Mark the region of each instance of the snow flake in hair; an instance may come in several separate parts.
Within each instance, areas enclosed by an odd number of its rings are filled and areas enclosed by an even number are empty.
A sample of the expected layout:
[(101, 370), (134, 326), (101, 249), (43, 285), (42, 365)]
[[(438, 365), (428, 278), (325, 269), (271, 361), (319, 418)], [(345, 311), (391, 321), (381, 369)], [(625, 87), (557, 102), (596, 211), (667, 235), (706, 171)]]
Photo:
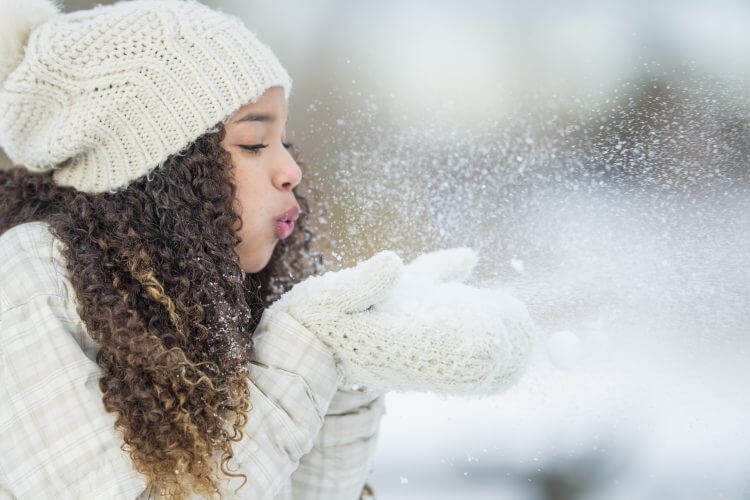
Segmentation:
[(30, 34), (33, 29), (61, 11), (60, 0), (3, 0), (0, 4), (0, 82), (4, 81), (22, 60), (26, 44)]

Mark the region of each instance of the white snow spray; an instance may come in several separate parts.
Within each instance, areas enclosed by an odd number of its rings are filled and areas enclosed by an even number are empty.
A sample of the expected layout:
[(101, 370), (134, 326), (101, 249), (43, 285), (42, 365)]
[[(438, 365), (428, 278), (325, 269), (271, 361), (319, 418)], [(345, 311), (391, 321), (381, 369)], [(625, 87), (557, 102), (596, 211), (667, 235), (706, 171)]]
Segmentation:
[[(447, 457), (475, 477), (494, 478), (492, 484), (521, 485), (579, 476), (586, 469), (601, 498), (653, 498), (653, 492), (669, 492), (670, 498), (741, 497), (749, 468), (746, 422), (750, 401), (743, 384), (750, 374), (747, 351), (750, 329), (750, 104), (745, 86), (683, 73), (649, 76), (593, 96), (589, 102), (561, 102), (544, 92), (532, 93), (504, 116), (479, 121), (469, 129), (454, 127), (450, 109), (425, 111), (425, 116), (381, 119), (382, 96), (364, 96), (362, 110), (340, 117), (329, 131), (311, 177), (327, 196), (329, 207), (317, 215), (332, 229), (333, 241), (326, 254), (332, 268), (351, 265), (381, 249), (396, 249), (406, 261), (433, 249), (468, 245), (479, 252), (479, 263), (469, 282), (478, 286), (501, 287), (524, 302), (547, 342), (547, 355), (534, 360), (526, 378), (491, 402), (467, 399), (453, 405), (419, 394), (391, 398), (391, 413), (399, 415), (384, 428), (383, 447), (391, 450), (381, 470), (397, 457), (403, 461), (389, 469), (395, 475), (405, 463), (420, 463), (428, 471), (443, 470), (433, 457)], [(445, 445), (424, 445), (433, 436), (443, 436)], [(439, 480), (432, 472), (421, 479), (427, 485)], [(482, 463), (460, 463), (467, 454)]]
[(717, 82), (692, 80), (676, 82), (657, 78), (637, 84), (625, 83), (608, 98), (598, 97), (595, 110), (572, 109), (535, 95), (533, 114), (526, 108), (470, 130), (451, 130), (449, 117), (433, 112), (422, 121), (385, 127), (377, 119), (377, 96), (365, 97), (363, 109), (339, 119), (325, 148), (334, 153), (316, 165), (313, 182), (321, 185), (331, 200), (322, 221), (330, 224), (334, 238), (329, 255), (334, 267), (346, 266), (383, 248), (398, 250), (408, 260), (428, 250), (467, 245), (479, 251), (480, 263), (471, 282), (484, 286), (502, 286), (526, 303), (537, 322), (550, 333), (567, 328), (578, 335), (585, 323), (606, 321), (624, 327), (675, 333), (686, 341), (729, 340), (747, 333), (750, 326), (750, 111), (745, 95)]

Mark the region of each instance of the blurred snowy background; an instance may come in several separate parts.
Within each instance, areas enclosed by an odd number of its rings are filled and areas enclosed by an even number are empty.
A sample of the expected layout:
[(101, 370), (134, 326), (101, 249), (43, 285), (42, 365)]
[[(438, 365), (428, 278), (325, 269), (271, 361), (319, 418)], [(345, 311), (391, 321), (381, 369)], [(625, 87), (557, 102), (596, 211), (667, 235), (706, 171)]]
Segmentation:
[[(469, 244), (481, 252), (474, 284), (504, 287), (526, 302), (538, 325), (542, 341), (526, 377), (508, 392), (479, 399), (438, 397), (414, 393), (389, 393), (371, 483), (379, 500), (464, 499), (750, 499), (749, 361), (750, 319), (750, 3), (738, 0), (527, 2), (497, 1), (290, 1), (210, 0), (205, 3), (237, 15), (275, 51), (294, 79), (287, 133), (310, 166), (306, 179), (319, 191), (316, 220), (331, 231), (332, 246), (323, 249), (332, 267), (349, 265), (383, 247), (395, 248), (407, 259), (434, 248)], [(66, 0), (68, 10), (94, 5)]]

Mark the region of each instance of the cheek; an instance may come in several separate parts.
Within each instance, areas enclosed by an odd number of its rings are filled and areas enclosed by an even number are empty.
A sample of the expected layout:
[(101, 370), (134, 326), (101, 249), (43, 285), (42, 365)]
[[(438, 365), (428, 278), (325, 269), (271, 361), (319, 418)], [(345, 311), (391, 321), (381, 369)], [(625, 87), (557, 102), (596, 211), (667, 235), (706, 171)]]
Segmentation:
[(234, 208), (242, 220), (242, 228), (238, 231), (243, 240), (241, 247), (247, 251), (251, 249), (257, 249), (267, 246), (274, 236), (274, 229), (271, 219), (269, 202), (266, 198), (268, 193), (262, 189), (264, 180), (258, 175), (254, 176), (247, 172), (242, 172), (236, 176), (237, 191)]
[(243, 238), (242, 246), (246, 248), (256, 248), (265, 244), (269, 238), (271, 227), (263, 213), (263, 207), (258, 205), (258, 199), (243, 199), (241, 211), (237, 211), (241, 216), (242, 226), (238, 233)]
[(256, 175), (252, 175), (252, 171), (248, 168), (244, 169), (240, 168), (235, 174), (236, 191), (235, 210), (243, 218), (243, 232), (257, 225), (258, 220), (263, 210), (263, 194), (260, 188), (262, 180)]

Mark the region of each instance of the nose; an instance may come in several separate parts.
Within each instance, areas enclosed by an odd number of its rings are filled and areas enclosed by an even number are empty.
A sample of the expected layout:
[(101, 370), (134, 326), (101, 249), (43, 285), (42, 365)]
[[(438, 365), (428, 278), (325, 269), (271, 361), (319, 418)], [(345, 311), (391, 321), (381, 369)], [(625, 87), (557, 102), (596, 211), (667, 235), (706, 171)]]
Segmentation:
[(284, 149), (276, 172), (274, 176), (274, 184), (278, 189), (285, 190), (290, 190), (296, 187), (301, 181), (302, 177), (302, 173), (301, 169), (290, 153)]

